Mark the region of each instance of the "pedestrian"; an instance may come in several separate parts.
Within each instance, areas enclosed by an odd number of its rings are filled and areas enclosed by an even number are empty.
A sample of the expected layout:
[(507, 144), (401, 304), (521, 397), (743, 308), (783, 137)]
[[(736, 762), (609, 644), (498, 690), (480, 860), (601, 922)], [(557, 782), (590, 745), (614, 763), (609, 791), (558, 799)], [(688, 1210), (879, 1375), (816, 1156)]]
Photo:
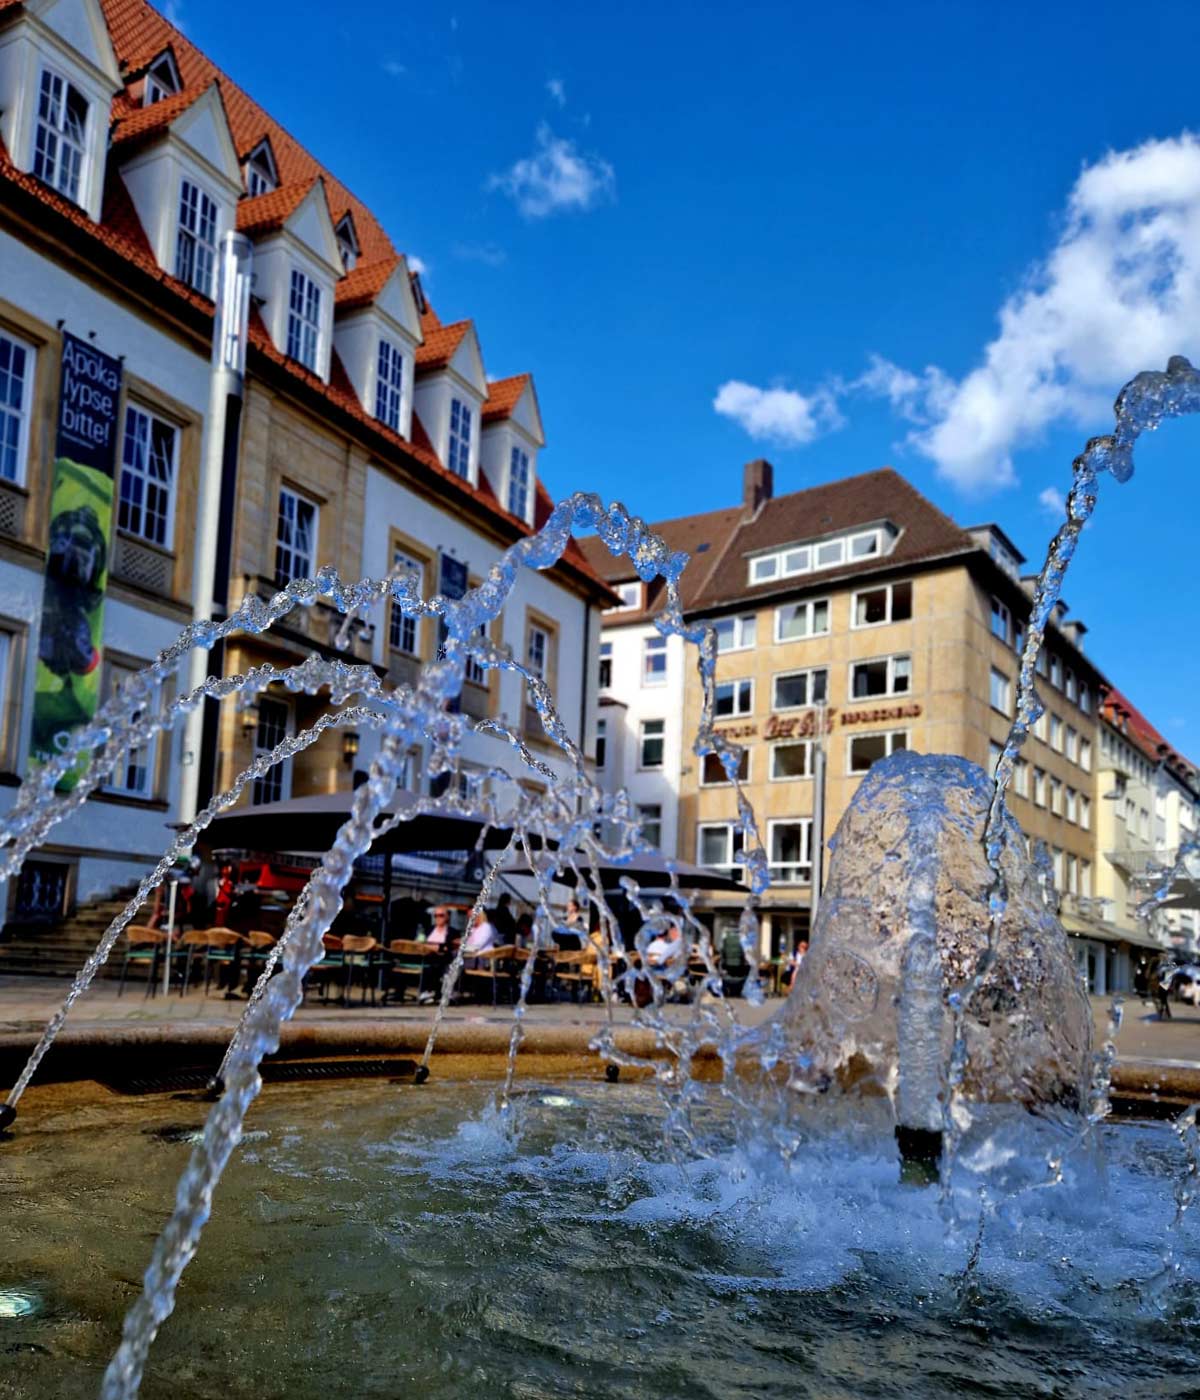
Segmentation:
[(1158, 1007), (1159, 1019), (1163, 1021), (1172, 1019), (1170, 1004), (1170, 994), (1176, 971), (1170, 962), (1165, 962), (1157, 971), (1154, 981), (1156, 998)]
[(491, 921), (495, 928), (501, 945), (515, 944), (517, 937), (517, 923), (511, 909), (511, 895), (507, 892), (503, 892), (500, 896), (491, 917)]
[(788, 961), (784, 982), (785, 990), (790, 992), (793, 985), (807, 954), (809, 945), (807, 940), (802, 939), (797, 942)]

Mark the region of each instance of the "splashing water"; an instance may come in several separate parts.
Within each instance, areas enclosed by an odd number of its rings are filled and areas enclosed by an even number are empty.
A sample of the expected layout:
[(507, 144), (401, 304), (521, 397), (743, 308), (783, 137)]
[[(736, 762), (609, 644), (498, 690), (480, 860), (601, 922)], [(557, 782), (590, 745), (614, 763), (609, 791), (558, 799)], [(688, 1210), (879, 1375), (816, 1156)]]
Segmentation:
[[(416, 811), (472, 814), (513, 833), (509, 849), (522, 852), (537, 884), (534, 948), (548, 947), (556, 927), (550, 891), (563, 871), (600, 916), (599, 969), (609, 1016), (592, 1045), (607, 1061), (650, 1068), (666, 1099), (668, 1136), (689, 1153), (706, 1152), (692, 1118), (695, 1056), (715, 1049), (723, 1068), (722, 1094), (754, 1117), (774, 1093), (774, 1068), (782, 1063), (797, 1084), (812, 1078), (811, 1056), (795, 1047), (781, 1021), (750, 1033), (724, 997), (712, 942), (674, 876), (667, 893), (679, 912), (668, 916), (627, 877), (623, 891), (644, 922), (627, 950), (618, 916), (588, 871), (648, 850), (627, 794), (601, 793), (559, 714), (547, 684), (487, 637), (487, 624), (500, 615), (522, 568), (548, 569), (562, 556), (573, 533), (596, 531), (614, 555), (628, 554), (642, 580), (664, 579), (667, 602), (655, 627), (696, 650), (703, 709), (693, 753), (715, 756), (733, 781), (748, 890), (738, 930), (751, 970), (743, 995), (759, 1002), (757, 908), (770, 874), (753, 812), (737, 775), (742, 749), (714, 729), (715, 631), (683, 617), (678, 581), (687, 561), (620, 506), (580, 493), (557, 505), (543, 528), (503, 553), (482, 584), (458, 600), (421, 597), (412, 572), (347, 585), (332, 568), (293, 582), (268, 600), (250, 594), (225, 622), (197, 622), (69, 737), (46, 765), (30, 772), (0, 830), (0, 884), (107, 778), (128, 750), (175, 726), (208, 698), (249, 702), (273, 683), (310, 695), (326, 694), (333, 708), (310, 729), (261, 755), (178, 838), (107, 930), (49, 1024), (7, 1101), (14, 1108), (47, 1049), (125, 929), (177, 859), (252, 782), (338, 725), (370, 726), (381, 738), (366, 783), (354, 793), (350, 815), (303, 892), (243, 1014), (220, 1071), (224, 1087), (178, 1186), (175, 1208), (157, 1244), (103, 1385), (104, 1400), (128, 1400), (138, 1393), (148, 1348), (172, 1309), (179, 1278), (197, 1247), (220, 1176), (241, 1136), (244, 1117), (261, 1086), (258, 1063), (277, 1048), (358, 860), (383, 830), (410, 745), (427, 745), (429, 775), (455, 773), (467, 733), (488, 732), (507, 743), (522, 767), (552, 780), (547, 792), (519, 794), (503, 811), (485, 795), (421, 800)], [(970, 1030), (972, 1011), (993, 982), (1012, 894), (1006, 793), (1017, 754), (1041, 711), (1034, 680), (1036, 659), (1083, 526), (1094, 509), (1100, 472), (1128, 480), (1136, 438), (1165, 419), (1200, 410), (1200, 375), (1176, 357), (1164, 373), (1139, 374), (1117, 397), (1115, 432), (1093, 440), (1076, 460), (1067, 513), (1038, 579), (1021, 666), (1017, 713), (996, 772), (984, 823), (986, 933), (982, 949), (950, 990), (927, 887), (935, 872), (918, 870), (899, 982), (900, 1045), (892, 1088), (903, 1111), (946, 1134), (943, 1180), (949, 1182), (955, 1151), (971, 1121), (972, 1059), (982, 1053)], [(436, 617), (444, 624), (444, 649), (411, 686), (388, 687), (370, 667), (312, 657), (294, 668), (258, 667), (243, 676), (211, 677), (164, 708), (160, 703), (165, 683), (186, 665), (189, 655), (241, 632), (257, 634), (323, 597), (345, 616), (343, 627), (387, 600), (409, 618)], [(468, 662), (518, 673), (548, 738), (566, 761), (567, 776), (559, 777), (501, 722), (470, 722), (447, 707), (460, 692)], [(666, 1057), (635, 1057), (617, 1046), (611, 1008), (619, 984), (631, 994), (639, 977), (650, 981), (650, 1002), (634, 1018), (652, 1030)], [(669, 920), (686, 934), (678, 961), (662, 970), (613, 972), (625, 952), (645, 954), (648, 942)], [(696, 997), (687, 1016), (667, 1016), (664, 1003), (689, 954), (702, 959), (709, 997)], [(501, 1112), (509, 1103), (533, 963), (531, 956), (521, 977)], [(862, 967), (842, 962), (831, 975), (847, 1009), (872, 990)], [(1143, 907), (1156, 907), (1168, 896), (1172, 879), (1200, 849), (1200, 839), (1185, 848)], [(750, 1052), (764, 1071), (758, 1097), (743, 1089), (738, 1064)], [(786, 1163), (797, 1144), (785, 1126), (775, 1121), (762, 1128)], [(422, 1061), (425, 1067), (463, 959), (460, 948)], [(1111, 1059), (1102, 1057), (1093, 1111), (1103, 1115)], [(1195, 1114), (1179, 1130), (1195, 1178)], [(68, 794), (54, 791), (60, 778), (79, 765), (83, 776)], [(483, 907), (503, 857), (491, 866), (475, 907)], [(1177, 1222), (1192, 1200), (1189, 1184), (1177, 1193)], [(1056, 1157), (1044, 1186), (1062, 1179)]]

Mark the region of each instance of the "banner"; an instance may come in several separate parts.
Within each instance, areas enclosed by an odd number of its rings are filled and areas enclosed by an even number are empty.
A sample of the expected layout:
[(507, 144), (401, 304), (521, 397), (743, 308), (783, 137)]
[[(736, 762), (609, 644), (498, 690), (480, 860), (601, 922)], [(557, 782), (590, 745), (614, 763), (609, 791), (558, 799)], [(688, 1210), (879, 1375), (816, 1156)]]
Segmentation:
[[(107, 581), (114, 494), (114, 480), (122, 367), (119, 361), (64, 332), (60, 399), (50, 503), (48, 541), (32, 722), (31, 753), (35, 761), (44, 762), (60, 748), (59, 735), (91, 720), (98, 706), (104, 597)], [(78, 770), (59, 782), (59, 790), (71, 790), (78, 780)]]

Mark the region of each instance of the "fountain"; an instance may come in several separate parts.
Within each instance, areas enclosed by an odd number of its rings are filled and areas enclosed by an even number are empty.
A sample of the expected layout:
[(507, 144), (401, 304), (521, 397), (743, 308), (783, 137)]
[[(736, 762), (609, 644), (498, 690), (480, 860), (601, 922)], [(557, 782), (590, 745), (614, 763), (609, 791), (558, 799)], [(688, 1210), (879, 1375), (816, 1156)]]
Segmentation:
[[(537, 884), (536, 947), (554, 936), (552, 882), (565, 871), (600, 911), (605, 992), (624, 939), (603, 890), (587, 888), (585, 870), (647, 849), (627, 798), (598, 790), (544, 683), (486, 636), (522, 567), (550, 567), (576, 532), (593, 531), (667, 589), (658, 629), (696, 648), (705, 698), (695, 754), (716, 754), (735, 785), (749, 890), (739, 930), (752, 968), (757, 961), (757, 904), (768, 883), (767, 860), (737, 774), (740, 749), (713, 729), (714, 631), (683, 619), (677, 582), (686, 562), (621, 507), (581, 493), (558, 505), (541, 531), (508, 550), (464, 599), (421, 598), (412, 574), (348, 584), (328, 569), (265, 600), (249, 596), (223, 623), (197, 623), (27, 778), (0, 834), (0, 882), (103, 782), (124, 750), (174, 726), (207, 697), (250, 700), (272, 683), (330, 699), (320, 725), (262, 755), (178, 837), (87, 961), (9, 1095), (0, 1126), (8, 1126), (46, 1051), (120, 936), (173, 864), (252, 781), (335, 725), (375, 728), (381, 745), (348, 819), (312, 876), (228, 1048), (202, 1132), (160, 1123), (162, 1108), (111, 1117), (191, 1148), (174, 1203), (101, 1384), (103, 1400), (129, 1400), (141, 1390), (151, 1343), (169, 1316), (228, 1167), (241, 1209), (283, 1210), (290, 1230), (304, 1235), (303, 1213), (349, 1198), (348, 1255), (325, 1253), (330, 1292), (312, 1294), (313, 1268), (283, 1256), (256, 1270), (223, 1216), (218, 1253), (241, 1262), (218, 1272), (222, 1299), (243, 1267), (261, 1282), (244, 1330), (282, 1341), (294, 1325), (296, 1295), (314, 1309), (353, 1297), (347, 1262), (374, 1252), (417, 1270), (435, 1247), (419, 1222), (471, 1214), (471, 1191), (483, 1183), (507, 1203), (483, 1213), (517, 1265), (527, 1253), (540, 1262), (536, 1280), (503, 1284), (473, 1229), (436, 1236), (463, 1279), (431, 1330), (497, 1335), (466, 1280), (476, 1275), (521, 1294), (524, 1313), (498, 1306), (505, 1326), (600, 1366), (599, 1338), (584, 1326), (569, 1346), (537, 1300), (581, 1263), (610, 1255), (614, 1230), (662, 1235), (680, 1255), (676, 1311), (639, 1294), (638, 1263), (654, 1278), (663, 1261), (640, 1250), (623, 1289), (595, 1288), (587, 1305), (640, 1343), (655, 1328), (675, 1371), (654, 1381), (651, 1394), (696, 1393), (699, 1320), (716, 1297), (754, 1298), (730, 1314), (723, 1373), (748, 1394), (744, 1346), (763, 1359), (796, 1321), (764, 1296), (805, 1297), (819, 1325), (801, 1330), (811, 1354), (868, 1320), (884, 1354), (874, 1385), (908, 1369), (921, 1394), (942, 1393), (929, 1347), (968, 1367), (954, 1332), (987, 1316), (1044, 1331), (1029, 1365), (1011, 1358), (1015, 1394), (1049, 1366), (1066, 1366), (1088, 1391), (1092, 1360), (1063, 1339), (1082, 1319), (1102, 1357), (1162, 1377), (1165, 1319), (1186, 1330), (1200, 1321), (1192, 1274), (1200, 1256), (1188, 1212), (1198, 1160), (1194, 1111), (1176, 1126), (1187, 1169), (1173, 1170), (1171, 1145), (1144, 1128), (1115, 1132), (1105, 1124), (1112, 1046), (1093, 1056), (1086, 1004), (1003, 799), (1017, 753), (1038, 713), (1035, 658), (1103, 471), (1126, 480), (1139, 433), (1200, 406), (1200, 376), (1179, 358), (1163, 373), (1140, 374), (1118, 397), (1116, 427), (1077, 458), (1067, 511), (1035, 590), (1014, 724), (993, 781), (963, 760), (899, 754), (873, 768), (840, 826), (811, 954), (780, 1017), (751, 1030), (723, 997), (711, 941), (675, 880), (671, 888), (690, 949), (705, 960), (709, 993), (681, 1014), (666, 1004), (671, 974), (651, 975), (651, 999), (636, 1014), (651, 1047), (623, 1044), (610, 1018), (592, 1042), (603, 1061), (650, 1075), (653, 1085), (621, 1084), (619, 1109), (584, 1083), (556, 1093), (516, 1083), (530, 967), (515, 1012), (500, 1094), (469, 1087), (450, 1121), (436, 1082), (407, 1097), (392, 1087), (310, 1095), (317, 1118), (269, 1097), (246, 1132), (262, 1060), (276, 1050), (357, 860), (377, 838), (410, 744), (427, 745), (431, 775), (453, 772), (469, 721), (448, 711), (468, 664), (517, 671), (572, 777), (482, 815), (506, 829)], [(319, 659), (208, 681), (160, 708), (161, 688), (190, 658), (240, 630), (259, 633), (321, 596), (352, 621), (387, 598), (408, 617), (439, 617), (446, 647), (413, 686), (387, 687), (370, 668)], [(924, 1162), (942, 1189), (913, 1194), (882, 1141), (895, 1129), (903, 1155)], [(835, 1347), (817, 1365), (830, 1387), (848, 1386), (864, 1364)], [(128, 1244), (105, 1196), (88, 1202), (129, 1271)], [(629, 879), (625, 893), (645, 917), (638, 952), (666, 918)], [(382, 1334), (365, 1317), (345, 1335), (370, 1342), (369, 1372), (384, 1375)], [(399, 1218), (389, 1214), (374, 1169), (413, 1187)], [(479, 721), (511, 745), (515, 770), (546, 771), (515, 732)], [(529, 1394), (574, 1384), (570, 1358), (530, 1383)], [(552, 1180), (571, 1255), (540, 1215)], [(57, 1201), (73, 1239), (91, 1238), (85, 1210)], [(301, 1355), (298, 1374), (323, 1393), (340, 1393), (341, 1370), (317, 1381)], [(272, 1378), (286, 1361), (274, 1346), (245, 1364)], [(461, 1383), (486, 1381), (498, 1364), (486, 1346)], [(468, 811), (462, 798), (426, 799), (413, 810)], [(631, 1376), (613, 1374), (598, 1393), (628, 1393)], [(47, 1147), (33, 1131), (29, 1160), (42, 1165)], [(70, 793), (54, 789), (70, 769), (82, 774)], [(411, 1371), (408, 1380), (436, 1394), (436, 1379)], [(278, 1310), (275, 1329), (264, 1327), (260, 1301)], [(427, 1079), (440, 1013), (420, 1065)], [(1167, 896), (1168, 874), (1147, 905)], [(149, 1180), (157, 1171), (131, 1147)]]

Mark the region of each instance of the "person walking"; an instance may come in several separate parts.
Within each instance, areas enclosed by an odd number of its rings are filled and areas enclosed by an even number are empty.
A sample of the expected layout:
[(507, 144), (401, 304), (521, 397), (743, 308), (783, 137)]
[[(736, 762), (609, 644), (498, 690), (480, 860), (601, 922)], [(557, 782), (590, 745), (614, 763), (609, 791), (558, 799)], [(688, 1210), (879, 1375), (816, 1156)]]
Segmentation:
[(1170, 994), (1175, 974), (1175, 969), (1169, 961), (1160, 965), (1156, 972), (1154, 980), (1156, 998), (1160, 1020), (1164, 1021), (1172, 1019), (1170, 1004)]

